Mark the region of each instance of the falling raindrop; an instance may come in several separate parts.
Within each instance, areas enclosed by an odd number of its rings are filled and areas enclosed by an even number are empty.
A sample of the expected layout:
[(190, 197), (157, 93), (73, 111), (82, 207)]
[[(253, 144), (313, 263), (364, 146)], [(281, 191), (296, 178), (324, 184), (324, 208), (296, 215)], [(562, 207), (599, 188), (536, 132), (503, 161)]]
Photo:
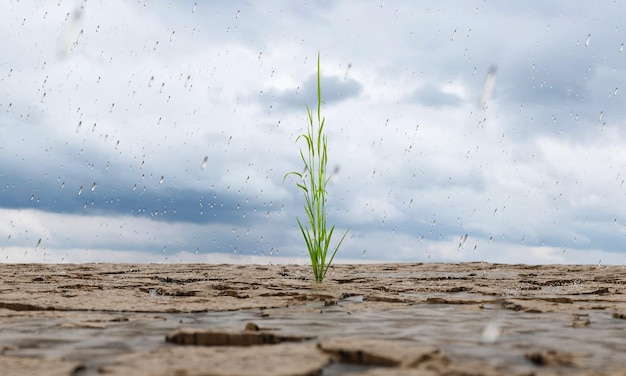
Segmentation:
[(586, 47), (589, 46), (590, 42), (591, 34), (588, 34), (587, 39), (586, 37), (585, 45)]
[(456, 36), (456, 30), (455, 28), (452, 34), (451, 41), (454, 41)]
[(623, 53), (624, 48), (624, 44), (621, 44), (620, 48), (619, 49), (620, 54), (622, 51)]
[(92, 185), (91, 190), (91, 192), (94, 192), (97, 186), (97, 184), (95, 181)]
[(468, 236), (468, 234), (464, 234), (466, 235), (461, 236), (458, 247), (458, 250), (461, 250), (465, 246)]
[(489, 238), (489, 242), (491, 245), (493, 238), (491, 235)]
[(240, 15), (240, 10), (237, 10), (236, 17), (234, 18), (238, 19)]
[(497, 69), (496, 65), (491, 65), (488, 70), (487, 76), (484, 83), (482, 92), (479, 100), (479, 104), (481, 108), (485, 109), (490, 98), (494, 87)]
[(160, 186), (162, 183), (163, 185), (164, 180), (164, 176), (161, 176), (160, 180), (159, 181)]
[(78, 195), (81, 195), (82, 194), (83, 186), (81, 185), (78, 190)]
[(207, 167), (208, 163), (208, 156), (205, 156), (201, 165), (201, 169), (203, 170)]
[(366, 250), (365, 248), (362, 253), (362, 258), (365, 258)]
[(600, 111), (599, 118), (599, 119), (597, 120), (602, 121), (603, 113), (603, 111)]
[(175, 32), (176, 31), (172, 31), (172, 33), (170, 37), (170, 40), (168, 41), (172, 42), (174, 38)]
[(39, 239), (36, 246), (35, 250), (38, 250), (39, 247), (42, 241), (42, 240), (40, 237)]

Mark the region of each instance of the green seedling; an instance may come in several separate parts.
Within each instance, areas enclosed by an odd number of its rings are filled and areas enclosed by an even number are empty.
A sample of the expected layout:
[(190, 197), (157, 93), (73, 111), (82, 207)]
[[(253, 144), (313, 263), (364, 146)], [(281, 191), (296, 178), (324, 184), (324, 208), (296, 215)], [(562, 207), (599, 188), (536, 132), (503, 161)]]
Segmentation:
[(304, 209), (308, 220), (307, 226), (303, 224), (298, 217), (296, 219), (305, 241), (310, 257), (315, 281), (321, 284), (339, 248), (348, 232), (347, 230), (332, 251), (330, 259), (326, 262), (335, 226), (327, 228), (326, 210), (327, 192), (326, 187), (330, 179), (327, 173), (327, 137), (324, 133), (325, 118), (321, 117), (321, 109), (322, 99), (320, 77), (321, 79), (320, 57), (318, 52), (317, 69), (317, 122), (314, 122), (314, 117), (307, 104), (306, 108), (308, 117), (308, 132), (297, 137), (296, 142), (302, 140), (306, 142), (307, 150), (300, 149), (301, 160), (304, 164), (304, 169), (302, 173), (293, 171), (286, 174), (283, 181), (291, 174), (298, 178), (297, 186), (301, 191), (305, 199)]

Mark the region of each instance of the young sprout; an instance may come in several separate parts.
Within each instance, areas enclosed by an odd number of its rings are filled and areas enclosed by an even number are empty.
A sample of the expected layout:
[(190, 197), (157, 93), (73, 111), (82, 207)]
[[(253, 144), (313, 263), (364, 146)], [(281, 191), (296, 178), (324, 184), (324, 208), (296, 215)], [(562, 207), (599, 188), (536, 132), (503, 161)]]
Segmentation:
[(326, 187), (332, 176), (327, 175), (327, 137), (323, 132), (326, 119), (321, 116), (321, 80), (320, 57), (318, 52), (317, 71), (317, 121), (315, 122), (310, 107), (306, 106), (308, 121), (307, 133), (298, 136), (296, 141), (305, 140), (307, 148), (306, 152), (300, 149), (300, 156), (304, 166), (302, 173), (294, 171), (286, 174), (283, 181), (290, 175), (296, 176), (298, 180), (296, 184), (303, 194), (305, 201), (304, 207), (307, 219), (305, 224), (297, 217), (297, 222), (305, 241), (311, 261), (315, 281), (321, 283), (348, 231), (346, 231), (331, 252), (330, 259), (326, 262), (335, 226), (327, 227), (326, 210), (327, 194)]

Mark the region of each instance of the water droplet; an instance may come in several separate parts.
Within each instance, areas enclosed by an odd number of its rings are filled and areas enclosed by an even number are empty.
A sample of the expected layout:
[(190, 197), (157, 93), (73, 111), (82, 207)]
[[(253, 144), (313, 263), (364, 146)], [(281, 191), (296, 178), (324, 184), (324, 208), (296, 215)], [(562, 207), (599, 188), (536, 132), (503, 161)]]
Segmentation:
[(366, 250), (365, 248), (362, 253), (362, 258), (365, 258)]
[(162, 183), (163, 185), (164, 180), (164, 176), (161, 176), (160, 180), (159, 181), (160, 186)]
[(585, 45), (586, 47), (589, 46), (590, 42), (591, 34), (588, 34), (587, 39), (586, 37)]
[(30, 200), (33, 201), (35, 196), (33, 195), (35, 194), (32, 194)]
[(458, 250), (461, 250), (465, 246), (468, 236), (468, 234), (464, 234), (466, 235), (461, 236), (458, 247)]
[(203, 170), (207, 167), (208, 161), (208, 156), (205, 156), (201, 165), (201, 169)]
[(491, 235), (489, 238), (489, 242), (491, 245), (493, 238)]
[(622, 51), (623, 53), (624, 48), (624, 44), (621, 44), (620, 48), (619, 49), (620, 54)]
[(38, 249), (41, 244), (42, 240), (40, 237), (39, 239), (36, 246), (35, 250), (39, 250)]
[(79, 122), (76, 129), (76, 133), (78, 133), (82, 124), (82, 121), (79, 121)]
[(234, 18), (238, 19), (240, 15), (240, 10), (237, 10), (236, 17)]
[(82, 194), (83, 186), (81, 185), (78, 190), (78, 195), (81, 195)]
[(92, 185), (91, 190), (91, 192), (94, 192), (97, 186), (97, 184), (95, 181)]
[(167, 247), (165, 244), (162, 250), (163, 253), (165, 253), (167, 249)]
[(603, 111), (601, 111), (599, 115), (599, 119), (597, 120), (601, 121), (603, 116)]
[(172, 42), (174, 38), (175, 32), (176, 31), (172, 31), (170, 38), (170, 40), (168, 41)]
[(452, 34), (451, 41), (454, 41), (456, 36), (456, 30), (455, 28)]

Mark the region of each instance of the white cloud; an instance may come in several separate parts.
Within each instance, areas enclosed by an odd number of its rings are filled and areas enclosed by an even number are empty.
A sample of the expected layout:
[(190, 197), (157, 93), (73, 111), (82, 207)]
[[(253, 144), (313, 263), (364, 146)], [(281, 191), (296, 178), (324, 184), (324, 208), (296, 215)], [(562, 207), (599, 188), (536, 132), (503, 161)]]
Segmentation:
[[(583, 4), (537, 2), (519, 9), (481, 2), (443, 3), (436, 7), (410, 2), (367, 4), (356, 14), (348, 3), (296, 5), (283, 2), (245, 5), (236, 3), (204, 4), (171, 4), (118, 2), (103, 4), (87, 2), (75, 26), (84, 32), (63, 58), (58, 49), (81, 3), (0, 4), (0, 39), (8, 52), (0, 65), (0, 138), (10, 141), (0, 145), (3, 207), (0, 247), (18, 260), (33, 254), (37, 241), (55, 259), (99, 260), (110, 257), (161, 259), (163, 246), (171, 258), (194, 259), (196, 246), (202, 253), (244, 253), (234, 259), (278, 253), (285, 258), (306, 256), (293, 217), (302, 215), (300, 195), (291, 180), (282, 181), (285, 172), (301, 169), (295, 138), (307, 127), (303, 103), (311, 100), (311, 85), (318, 51), (321, 55), (324, 85), (343, 89), (341, 101), (325, 104), (331, 169), (338, 164), (340, 172), (329, 188), (330, 215), (340, 228), (352, 228), (341, 259), (407, 261), (416, 260), (534, 262), (620, 262), (626, 220), (617, 209), (624, 206), (623, 183), (626, 164), (621, 92), (624, 75), (615, 28), (622, 5), (614, 4), (602, 9)], [(477, 106), (488, 67), (497, 63), (499, 75), (486, 111)], [(177, 208), (187, 216), (162, 217), (162, 211)], [(140, 205), (148, 212), (159, 212), (159, 217), (135, 216)], [(455, 243), (466, 233), (471, 241), (460, 251)], [(601, 25), (590, 20), (608, 17)], [(589, 47), (583, 40), (592, 33)]]

